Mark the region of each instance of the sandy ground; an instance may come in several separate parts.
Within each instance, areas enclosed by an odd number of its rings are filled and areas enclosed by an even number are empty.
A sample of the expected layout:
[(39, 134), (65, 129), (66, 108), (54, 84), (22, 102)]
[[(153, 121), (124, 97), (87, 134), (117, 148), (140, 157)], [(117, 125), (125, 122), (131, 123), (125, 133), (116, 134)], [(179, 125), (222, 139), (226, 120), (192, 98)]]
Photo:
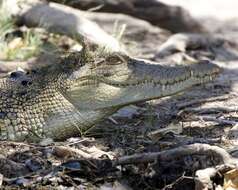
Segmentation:
[(198, 18), (205, 17), (213, 17), (221, 20), (225, 20), (234, 18), (238, 18), (238, 1), (236, 0), (159, 0), (162, 2), (172, 5), (179, 5), (185, 8), (190, 11), (191, 15)]

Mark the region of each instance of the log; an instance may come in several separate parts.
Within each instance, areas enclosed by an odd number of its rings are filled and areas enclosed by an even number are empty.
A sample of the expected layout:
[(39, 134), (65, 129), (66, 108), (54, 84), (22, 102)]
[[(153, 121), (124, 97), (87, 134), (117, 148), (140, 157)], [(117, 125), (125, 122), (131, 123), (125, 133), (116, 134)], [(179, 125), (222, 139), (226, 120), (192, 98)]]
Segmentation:
[[(133, 16), (137, 18), (145, 20), (155, 25), (169, 30), (174, 33), (181, 32), (202, 32), (206, 30), (190, 15), (188, 11), (178, 6), (170, 6), (160, 2), (156, 0), (120, 0), (116, 1), (108, 0), (83, 0), (75, 1), (71, 0), (63, 2), (68, 5), (79, 9), (86, 10), (93, 9), (98, 12), (102, 12), (121, 13)], [(62, 4), (62, 0), (52, 0), (50, 1), (61, 2)]]
[(40, 27), (44, 28), (50, 32), (62, 34), (69, 36), (72, 38), (80, 40), (82, 37), (87, 39), (91, 42), (107, 48), (111, 51), (124, 51), (124, 49), (115, 38), (111, 36), (102, 29), (95, 23), (89, 20), (84, 17), (84, 12), (67, 6), (56, 3), (48, 3), (38, 0), (28, 0), (24, 1), (16, 0), (4, 0), (4, 7), (7, 12), (12, 16), (16, 18), (19, 23), (22, 23), (29, 27)]

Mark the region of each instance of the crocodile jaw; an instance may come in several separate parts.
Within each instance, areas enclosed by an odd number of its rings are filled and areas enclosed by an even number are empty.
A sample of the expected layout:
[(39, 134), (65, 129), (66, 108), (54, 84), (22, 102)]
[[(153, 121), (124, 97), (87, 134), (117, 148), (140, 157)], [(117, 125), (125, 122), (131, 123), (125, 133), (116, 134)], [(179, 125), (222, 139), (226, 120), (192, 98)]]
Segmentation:
[(134, 61), (129, 61), (128, 64), (121, 64), (120, 66), (123, 71), (123, 75), (117, 74), (121, 72), (111, 72), (116, 74), (109, 77), (99, 76), (89, 76), (87, 82), (83, 85), (79, 82), (74, 82), (74, 86), (69, 91), (65, 93), (65, 97), (75, 106), (79, 109), (88, 110), (106, 109), (124, 106), (129, 104), (163, 97), (173, 95), (193, 86), (197, 84), (200, 84), (208, 82), (214, 79), (219, 72), (219, 68), (215, 65), (207, 62), (203, 63), (193, 64), (189, 66), (175, 66), (171, 67), (154, 64), (150, 64), (144, 61), (140, 61), (136, 60), (137, 65), (132, 62)]

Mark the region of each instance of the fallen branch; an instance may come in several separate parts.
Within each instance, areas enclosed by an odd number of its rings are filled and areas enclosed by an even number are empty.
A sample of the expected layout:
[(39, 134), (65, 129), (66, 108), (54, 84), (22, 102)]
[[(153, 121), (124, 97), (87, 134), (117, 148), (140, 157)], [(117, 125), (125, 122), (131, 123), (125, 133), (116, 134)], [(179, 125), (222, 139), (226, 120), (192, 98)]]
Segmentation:
[(210, 155), (215, 155), (221, 158), (222, 162), (226, 164), (232, 164), (230, 165), (236, 164), (238, 163), (238, 159), (231, 157), (229, 153), (225, 150), (217, 146), (213, 146), (206, 144), (201, 144), (197, 143), (195, 144), (182, 146), (177, 148), (172, 149), (159, 152), (154, 152), (137, 154), (126, 156), (121, 157), (114, 161), (114, 164), (117, 165), (134, 164), (138, 163), (153, 162), (156, 160), (163, 161), (169, 161), (174, 160), (178, 158), (190, 155), (199, 154), (199, 155), (203, 154)]
[[(79, 1), (66, 1), (65, 3), (69, 5), (80, 9), (87, 10), (96, 7), (101, 7), (96, 10), (98, 12), (104, 12), (121, 13), (133, 16), (134, 17), (145, 20), (151, 23), (160, 27), (168, 29), (173, 32), (201, 32), (205, 29), (190, 15), (188, 11), (187, 11), (181, 7), (177, 6), (170, 6), (166, 4), (160, 2), (156, 0), (135, 0), (131, 1), (125, 0), (116, 1), (106, 0), (81, 0)], [(58, 0), (52, 0), (56, 2), (61, 2)]]
[(89, 20), (84, 17), (84, 12), (78, 10), (61, 4), (53, 3), (48, 3), (38, 0), (27, 0), (23, 1), (19, 0), (4, 0), (4, 6), (6, 10), (10, 15), (15, 17), (18, 21), (30, 27), (41, 27), (51, 32), (67, 35), (75, 39), (80, 40), (82, 36), (87, 39), (91, 42), (101, 46), (105, 46), (112, 51), (124, 51), (117, 40), (108, 34), (103, 30), (95, 23)]

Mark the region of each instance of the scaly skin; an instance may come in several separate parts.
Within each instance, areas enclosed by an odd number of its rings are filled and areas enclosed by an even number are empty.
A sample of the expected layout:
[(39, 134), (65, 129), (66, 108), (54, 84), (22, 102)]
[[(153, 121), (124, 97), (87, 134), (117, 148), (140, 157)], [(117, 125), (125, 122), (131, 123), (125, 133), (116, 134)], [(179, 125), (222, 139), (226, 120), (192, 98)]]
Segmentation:
[(7, 140), (21, 141), (26, 140), (37, 140), (48, 137), (57, 140), (62, 140), (72, 136), (79, 135), (80, 132), (92, 126), (97, 122), (124, 106), (132, 103), (154, 99), (172, 95), (182, 91), (195, 85), (211, 81), (219, 72), (219, 68), (210, 62), (179, 66), (168, 66), (156, 64), (151, 64), (146, 61), (134, 59), (124, 55), (116, 54), (111, 54), (99, 59), (88, 59), (83, 50), (81, 53), (73, 54), (59, 62), (51, 65), (40, 68), (35, 71), (22, 72), (18, 71), (0, 79), (0, 140)]

